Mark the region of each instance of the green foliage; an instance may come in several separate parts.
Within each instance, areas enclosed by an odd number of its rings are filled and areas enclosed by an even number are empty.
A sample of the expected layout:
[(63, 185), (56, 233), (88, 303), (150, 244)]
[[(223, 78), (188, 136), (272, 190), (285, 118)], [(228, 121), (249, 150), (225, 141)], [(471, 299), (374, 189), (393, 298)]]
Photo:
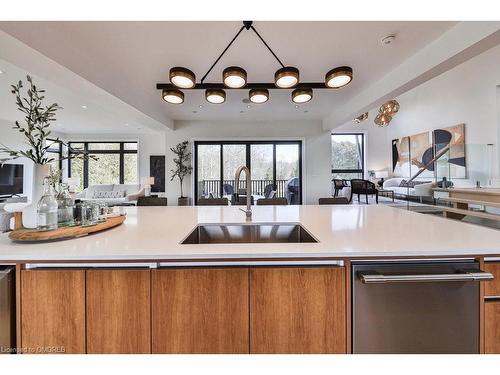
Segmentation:
[(190, 164), (191, 152), (188, 151), (189, 142), (185, 141), (178, 144), (174, 147), (170, 149), (176, 156), (173, 160), (175, 164), (175, 169), (171, 169), (171, 181), (177, 177), (180, 183), (181, 198), (184, 198), (183, 191), (183, 181), (186, 176), (190, 175), (192, 171), (192, 167)]
[[(30, 148), (26, 150), (14, 150), (0, 143), (0, 153), (5, 153), (9, 156), (5, 158), (0, 158), (0, 165), (8, 161), (22, 157), (25, 157), (31, 160), (36, 164), (43, 165), (53, 163), (56, 159), (47, 152), (52, 142), (46, 142), (51, 133), (49, 129), (51, 125), (56, 119), (56, 114), (57, 110), (62, 109), (57, 103), (53, 103), (47, 106), (43, 105), (45, 90), (38, 88), (33, 82), (32, 78), (28, 74), (27, 79), (29, 86), (27, 89), (27, 97), (22, 97), (21, 89), (23, 88), (23, 83), (21, 80), (15, 85), (11, 85), (11, 92), (15, 97), (18, 110), (24, 114), (24, 124), (20, 124), (19, 121), (15, 121), (13, 128), (24, 135)], [(90, 157), (82, 150), (74, 149), (58, 138), (55, 140), (68, 147), (68, 155), (61, 159), (87, 158)]]

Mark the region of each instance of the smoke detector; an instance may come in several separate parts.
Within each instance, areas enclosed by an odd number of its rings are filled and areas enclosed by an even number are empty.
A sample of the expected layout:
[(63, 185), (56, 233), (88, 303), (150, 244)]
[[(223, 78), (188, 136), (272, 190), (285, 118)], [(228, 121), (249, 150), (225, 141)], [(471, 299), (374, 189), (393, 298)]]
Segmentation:
[(388, 46), (394, 42), (396, 38), (396, 36), (394, 35), (389, 35), (381, 39), (381, 44), (384, 46)]

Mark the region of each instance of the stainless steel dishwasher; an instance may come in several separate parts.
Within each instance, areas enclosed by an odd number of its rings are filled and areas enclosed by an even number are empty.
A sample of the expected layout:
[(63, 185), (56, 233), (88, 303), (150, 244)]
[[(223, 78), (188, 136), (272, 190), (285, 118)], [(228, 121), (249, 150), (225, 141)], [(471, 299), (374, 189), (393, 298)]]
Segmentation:
[(14, 267), (4, 266), (0, 266), (0, 354), (10, 354), (15, 347), (15, 306), (14, 302), (15, 298), (14, 281)]
[(479, 285), (481, 281), (493, 279), (493, 275), (480, 271), (478, 263), (471, 260), (461, 261), (417, 261), (365, 262), (353, 263), (352, 270), (352, 337), (353, 353), (479, 353), (479, 302), (480, 294)]

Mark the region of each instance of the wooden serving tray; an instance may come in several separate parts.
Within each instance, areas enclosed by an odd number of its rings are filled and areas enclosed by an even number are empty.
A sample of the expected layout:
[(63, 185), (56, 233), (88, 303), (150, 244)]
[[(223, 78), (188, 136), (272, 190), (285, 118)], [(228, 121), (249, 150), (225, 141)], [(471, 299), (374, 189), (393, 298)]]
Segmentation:
[(120, 216), (108, 218), (106, 221), (92, 226), (86, 227), (77, 226), (73, 227), (62, 227), (54, 230), (42, 231), (34, 229), (28, 229), (24, 228), (16, 229), (10, 232), (9, 237), (12, 241), (28, 242), (35, 242), (56, 240), (63, 239), (75, 238), (98, 232), (112, 228), (122, 224), (125, 220), (126, 216), (122, 215)]

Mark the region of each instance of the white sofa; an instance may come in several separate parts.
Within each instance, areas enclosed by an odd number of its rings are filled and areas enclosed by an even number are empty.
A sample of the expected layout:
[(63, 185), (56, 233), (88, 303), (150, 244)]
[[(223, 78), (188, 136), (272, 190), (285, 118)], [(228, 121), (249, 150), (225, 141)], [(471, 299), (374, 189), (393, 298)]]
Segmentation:
[(75, 195), (75, 199), (85, 200), (102, 201), (111, 206), (129, 203), (134, 203), (140, 197), (145, 195), (144, 189), (138, 184), (108, 184), (106, 185), (92, 185)]
[(391, 190), (396, 194), (409, 196), (424, 197), (433, 197), (433, 191), (432, 189), (436, 187), (436, 183), (434, 182), (419, 183), (419, 181), (415, 179), (418, 184), (413, 187), (414, 188), (400, 187), (401, 180), (407, 180), (410, 178), (401, 178), (391, 178), (384, 181), (383, 186), (383, 190)]

